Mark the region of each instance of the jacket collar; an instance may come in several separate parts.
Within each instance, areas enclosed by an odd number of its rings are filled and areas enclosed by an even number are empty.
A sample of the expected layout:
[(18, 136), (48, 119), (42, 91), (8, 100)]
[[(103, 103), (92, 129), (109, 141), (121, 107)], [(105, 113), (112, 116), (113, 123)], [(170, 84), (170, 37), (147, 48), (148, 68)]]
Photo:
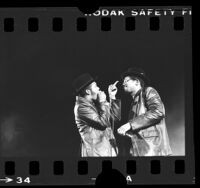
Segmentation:
[(140, 89), (140, 91), (139, 89), (133, 98), (133, 102), (134, 104), (137, 103), (140, 97), (140, 95), (142, 91), (142, 89)]
[(84, 97), (76, 96), (76, 103), (79, 104), (86, 104), (94, 106), (94, 103), (89, 101), (90, 100), (85, 99)]

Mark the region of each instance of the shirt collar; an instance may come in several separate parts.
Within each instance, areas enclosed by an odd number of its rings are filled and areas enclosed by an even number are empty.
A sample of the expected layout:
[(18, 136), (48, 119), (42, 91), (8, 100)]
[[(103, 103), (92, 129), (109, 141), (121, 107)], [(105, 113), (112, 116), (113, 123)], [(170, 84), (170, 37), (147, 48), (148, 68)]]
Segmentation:
[(138, 90), (133, 99), (133, 104), (137, 103), (139, 99), (140, 95), (142, 91), (142, 89), (141, 89), (139, 90)]

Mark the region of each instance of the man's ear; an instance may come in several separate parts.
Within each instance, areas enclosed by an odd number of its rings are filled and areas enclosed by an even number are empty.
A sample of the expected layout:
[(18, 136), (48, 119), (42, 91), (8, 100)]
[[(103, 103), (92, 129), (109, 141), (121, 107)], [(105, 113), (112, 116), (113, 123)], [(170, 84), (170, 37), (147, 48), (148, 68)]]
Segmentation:
[(85, 90), (88, 95), (92, 94), (90, 93), (92, 92), (88, 89)]
[(140, 84), (140, 80), (138, 79), (136, 79), (136, 85), (139, 85)]

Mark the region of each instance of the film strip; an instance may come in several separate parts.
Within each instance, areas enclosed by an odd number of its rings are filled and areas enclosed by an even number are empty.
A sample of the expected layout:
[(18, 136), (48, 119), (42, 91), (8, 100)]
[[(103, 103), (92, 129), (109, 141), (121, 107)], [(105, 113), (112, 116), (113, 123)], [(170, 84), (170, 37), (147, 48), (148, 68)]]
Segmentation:
[[(99, 176), (103, 171), (107, 176), (106, 172), (112, 169), (119, 169), (125, 176), (123, 176), (126, 180), (128, 184), (150, 184), (155, 177), (160, 179), (153, 183), (158, 184), (162, 184), (170, 178), (173, 183), (179, 181), (184, 176), (190, 176), (190, 172), (186, 172), (185, 168), (186, 169), (185, 164), (185, 160), (180, 158), (171, 160), (169, 158), (167, 163), (165, 159), (160, 158), (156, 159), (133, 160), (132, 159), (126, 160), (120, 160), (125, 163), (119, 167), (118, 161), (115, 158), (114, 163), (112, 159), (96, 160), (81, 160), (83, 159), (78, 160), (76, 166), (72, 165), (75, 169), (72, 171), (73, 175), (70, 174), (71, 168), (69, 171), (68, 167), (70, 167), (69, 162), (64, 160), (56, 161), (51, 161), (49, 160), (45, 162), (43, 160), (33, 161), (28, 161), (23, 162), (18, 160), (1, 162), (1, 166), (4, 166), (2, 174), (7, 177), (1, 179), (2, 183), (9, 183), (10, 185), (23, 184), (32, 185), (30, 184), (37, 185), (43, 183), (48, 185), (55, 184), (63, 185), (76, 184), (80, 185), (87, 184), (94, 184), (99, 177)], [(146, 182), (141, 182), (137, 180), (142, 174), (147, 178)], [(112, 173), (106, 178), (112, 180)], [(163, 174), (167, 175), (168, 177), (163, 178)], [(183, 179), (181, 183), (188, 183), (186, 179), (185, 182), (183, 182)], [(80, 182), (76, 182), (77, 179), (81, 180)], [(141, 165), (141, 161), (143, 163), (144, 160), (144, 165)], [(72, 177), (76, 179), (67, 179)], [(192, 184), (195, 180), (193, 177)], [(116, 175), (119, 177), (120, 173)], [(59, 182), (56, 180), (59, 179)], [(146, 171), (144, 174), (144, 170)]]
[[(28, 18), (26, 23), (24, 23), (25, 28), (24, 29), (24, 30), (28, 29), (28, 32), (39, 32), (39, 19), (36, 17), (32, 17)], [(54, 32), (62, 32), (63, 30), (63, 18), (61, 17), (54, 17), (56, 18), (52, 18), (52, 22), (49, 26), (49, 30), (53, 31)], [(9, 18), (3, 18), (2, 25), (4, 26), (2, 27), (4, 32), (13, 32), (15, 31), (14, 27), (15, 23), (14, 22), (14, 18), (13, 18), (7, 17)], [(173, 19), (172, 29), (176, 31), (179, 31), (184, 30), (184, 17), (182, 16), (174, 16)], [(160, 27), (160, 18), (155, 16), (151, 16), (150, 18), (149, 16), (149, 25), (148, 23), (149, 28), (148, 29), (152, 31), (159, 31)], [(125, 17), (125, 21), (124, 19), (125, 24), (124, 29), (127, 31), (134, 31), (136, 28), (136, 18), (134, 17)], [(79, 31), (87, 31), (87, 17), (80, 17), (76, 19), (76, 30)], [(102, 17), (101, 20), (101, 31), (111, 31), (111, 17)], [(187, 11), (190, 16), (191, 14), (191, 10), (184, 10), (186, 13)], [(176, 11), (180, 12), (179, 10)]]
[[(5, 8), (0, 8), (0, 30), (1, 50), (0, 54), (1, 68), (0, 86), (2, 91), (1, 98), (2, 107), (0, 117), (1, 128), (0, 161), (0, 185), (106, 185), (110, 185), (114, 182), (122, 185), (177, 184), (195, 184), (195, 170), (193, 134), (192, 87), (192, 25), (191, 20), (192, 12), (191, 7), (172, 6), (152, 7), (132, 7), (102, 7), (92, 13), (83, 13), (76, 7)], [(110, 106), (117, 98), (112, 98), (112, 91), (121, 100), (120, 113), (120, 120), (111, 124), (111, 133), (94, 127), (94, 117), (82, 121), (79, 110), (76, 114), (76, 96), (89, 100), (88, 96), (95, 98), (95, 93), (83, 93), (83, 86), (79, 84), (84, 80), (76, 82), (74, 95), (73, 80), (85, 72), (98, 76), (98, 80), (90, 78), (93, 82), (85, 75), (86, 82), (97, 83), (99, 90), (95, 100), (107, 100)], [(145, 121), (140, 129), (134, 129), (137, 124), (131, 123), (127, 114), (132, 107), (135, 94), (130, 97), (123, 92), (129, 93), (128, 82), (138, 81), (140, 86), (146, 82), (145, 72), (151, 79), (152, 88), (156, 88), (151, 97), (158, 96), (157, 100), (166, 106), (163, 111), (166, 124), (166, 130), (159, 124), (163, 119), (150, 124), (144, 128)], [(144, 97), (141, 93), (146, 112), (141, 112), (132, 118), (143, 117), (156, 109), (155, 104), (150, 104), (153, 98), (148, 99), (149, 94)], [(108, 115), (110, 124), (112, 115), (110, 111), (104, 114), (104, 110), (97, 112), (101, 121), (96, 126), (104, 125), (106, 123), (101, 118)], [(129, 69), (136, 66), (146, 70), (138, 77), (131, 77), (135, 72)], [(157, 138), (164, 139), (162, 147), (157, 148)], [(153, 144), (154, 149), (148, 154), (141, 154)], [(169, 139), (170, 149), (165, 149), (165, 139)], [(106, 134), (113, 138), (106, 142)], [(147, 146), (137, 138), (147, 141)], [(126, 76), (120, 76), (127, 69)], [(103, 94), (101, 89), (109, 92)], [(136, 132), (128, 134), (131, 129)], [(163, 138), (167, 133), (169, 138)], [(90, 113), (90, 108), (85, 113)], [(87, 130), (92, 131), (89, 135)], [(158, 111), (162, 107), (158, 106)]]

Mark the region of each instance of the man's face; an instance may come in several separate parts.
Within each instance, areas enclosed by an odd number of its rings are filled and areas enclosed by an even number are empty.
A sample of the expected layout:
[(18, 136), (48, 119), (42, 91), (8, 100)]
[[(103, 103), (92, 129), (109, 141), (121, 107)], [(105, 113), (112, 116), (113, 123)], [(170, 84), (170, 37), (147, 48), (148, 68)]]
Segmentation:
[(130, 93), (135, 92), (137, 89), (137, 80), (133, 80), (130, 76), (126, 76), (124, 79), (123, 83), (124, 91)]
[(90, 85), (90, 89), (88, 90), (90, 90), (90, 94), (91, 94), (93, 100), (97, 100), (98, 94), (100, 90), (100, 88), (98, 87), (96, 82), (92, 82)]

